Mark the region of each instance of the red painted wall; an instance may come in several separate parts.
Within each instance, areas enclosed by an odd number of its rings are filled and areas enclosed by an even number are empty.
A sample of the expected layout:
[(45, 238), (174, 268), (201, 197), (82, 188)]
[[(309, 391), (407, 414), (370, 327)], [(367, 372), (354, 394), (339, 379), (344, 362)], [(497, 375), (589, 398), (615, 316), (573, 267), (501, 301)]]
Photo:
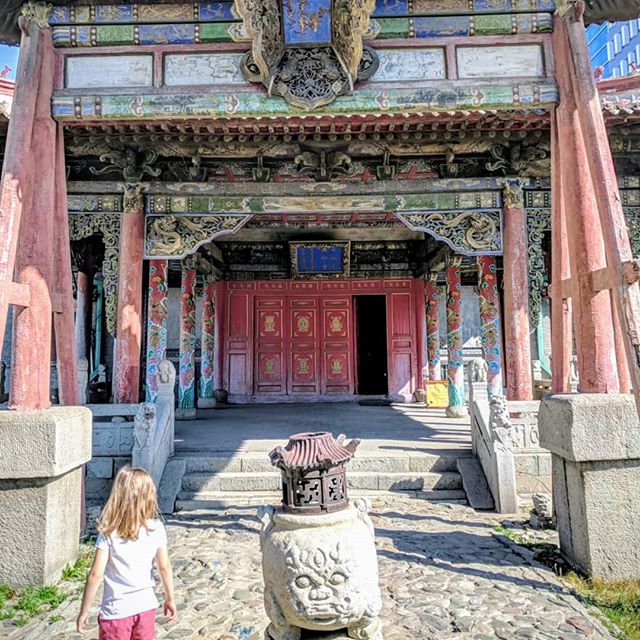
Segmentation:
[(410, 279), (394, 280), (345, 280), (318, 281), (248, 281), (224, 283), (225, 313), (223, 348), (224, 385), (233, 399), (241, 401), (252, 396), (260, 397), (331, 396), (351, 396), (356, 388), (356, 329), (353, 300), (356, 295), (385, 295), (387, 304), (387, 342), (389, 395), (409, 400), (417, 385), (422, 386), (424, 315), (424, 287), (422, 281)]

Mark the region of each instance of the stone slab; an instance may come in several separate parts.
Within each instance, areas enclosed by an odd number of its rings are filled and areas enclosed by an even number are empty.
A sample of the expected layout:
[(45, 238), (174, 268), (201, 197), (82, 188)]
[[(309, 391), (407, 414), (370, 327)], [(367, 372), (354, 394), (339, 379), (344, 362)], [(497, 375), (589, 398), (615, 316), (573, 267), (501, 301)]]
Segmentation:
[(186, 469), (186, 461), (177, 459), (179, 460), (169, 460), (166, 465), (158, 489), (158, 506), (160, 513), (167, 514), (173, 513), (176, 500), (182, 486), (182, 482)]
[(82, 468), (76, 468), (54, 478), (20, 479), (0, 480), (0, 551), (0, 582), (5, 582), (15, 587), (49, 584), (57, 580), (63, 568), (77, 559), (80, 531), (80, 515)]
[(87, 478), (103, 479), (112, 478), (114, 475), (114, 459), (110, 457), (103, 457), (99, 458), (94, 458), (86, 464), (86, 474)]
[(54, 407), (46, 410), (21, 412), (13, 411), (0, 411), (0, 479), (53, 478), (61, 475), (91, 460), (91, 412), (84, 407)]
[(470, 458), (461, 458), (457, 460), (457, 465), (458, 471), (462, 479), (462, 485), (464, 489), (469, 503), (474, 509), (491, 510), (495, 508), (494, 501), (491, 492), (480, 463), (477, 458)]
[(632, 395), (614, 394), (557, 394), (545, 397), (541, 402), (539, 417), (540, 443), (542, 447), (567, 460), (578, 462), (635, 459), (640, 460), (640, 425), (634, 400)]

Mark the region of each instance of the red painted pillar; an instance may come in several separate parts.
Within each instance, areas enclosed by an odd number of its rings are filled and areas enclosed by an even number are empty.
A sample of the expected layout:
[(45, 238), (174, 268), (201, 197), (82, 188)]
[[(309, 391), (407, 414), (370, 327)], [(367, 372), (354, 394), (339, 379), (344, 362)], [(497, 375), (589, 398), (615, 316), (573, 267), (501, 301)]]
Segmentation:
[(51, 38), (50, 29), (43, 30), (33, 21), (27, 21), (21, 17), (20, 24), (22, 32), (19, 62), (16, 77), (16, 86), (5, 147), (0, 190), (0, 344), (3, 343), (10, 297), (10, 285), (13, 280), (17, 243), (23, 210), (27, 208), (30, 195), (33, 172), (32, 157), (30, 153), (37, 98), (40, 90), (43, 99), (51, 96), (52, 88), (40, 84), (40, 75), (44, 41)]
[[(30, 157), (30, 177), (25, 173), (25, 181), (19, 184), (21, 192), (14, 195), (22, 198), (23, 214), (19, 234), (20, 251), (15, 257), (15, 276), (17, 281), (29, 288), (29, 306), (16, 308), (13, 329), (12, 374), (9, 404), (11, 408), (24, 410), (50, 407), (50, 370), (52, 327), (52, 305), (49, 285), (52, 281), (53, 255), (51, 244), (54, 238), (56, 143), (56, 129), (50, 113), (50, 100), (52, 94), (55, 58), (49, 29), (40, 31), (39, 35), (40, 74), (30, 80), (38, 86), (38, 92), (30, 147), (14, 151)], [(34, 22), (29, 22), (30, 29)]]
[(620, 393), (630, 393), (632, 387), (630, 374), (624, 342), (624, 336), (616, 303), (613, 299), (613, 292), (610, 292), (610, 299), (613, 316), (614, 342)]
[(74, 304), (72, 288), (72, 274), (67, 201), (65, 156), (64, 145), (64, 134), (62, 125), (56, 125), (55, 191), (55, 207), (54, 228), (55, 238), (54, 271), (49, 285), (58, 300), (54, 315), (54, 327), (60, 404), (72, 406), (79, 404), (78, 373), (78, 356), (74, 339)]
[(427, 353), (429, 372), (429, 381), (441, 380), (440, 343), (438, 311), (439, 303), (439, 288), (437, 284), (437, 273), (430, 273), (428, 279), (425, 283), (426, 293), (426, 314), (427, 336)]
[(526, 217), (521, 180), (507, 180), (503, 191), (504, 207), (503, 265), (504, 271), (504, 314), (507, 399), (512, 400), (532, 400), (533, 394), (530, 343), (529, 297)]
[(560, 157), (560, 139), (557, 121), (557, 113), (555, 109), (551, 116), (551, 151), (552, 209), (551, 224), (552, 246), (551, 293), (551, 349), (552, 393), (565, 393), (571, 391), (571, 361), (573, 350), (572, 303), (571, 298), (564, 298), (561, 282), (570, 278), (569, 252), (564, 205)]
[[(619, 387), (613, 340), (613, 318), (610, 301), (610, 293), (606, 290), (594, 292), (590, 272), (607, 267), (607, 263), (599, 216), (586, 155), (585, 145), (572, 86), (568, 73), (559, 73), (557, 78), (562, 99), (557, 109), (562, 195), (571, 263), (573, 316), (578, 357), (579, 391), (588, 393), (619, 392)], [(569, 67), (571, 60), (561, 31), (554, 35), (554, 40), (557, 65)]]
[(180, 328), (180, 351), (179, 372), (178, 405), (176, 412), (176, 419), (185, 420), (196, 418), (195, 395), (196, 391), (195, 384), (195, 353), (197, 340), (196, 335), (196, 301), (195, 297), (196, 273), (196, 263), (195, 256), (191, 255), (182, 260), (181, 271), (181, 305)]
[(144, 220), (142, 184), (127, 184), (125, 188), (123, 212), (121, 219), (119, 255), (117, 322), (113, 391), (114, 403), (135, 403), (139, 401), (141, 348), (142, 332), (142, 279), (144, 244)]

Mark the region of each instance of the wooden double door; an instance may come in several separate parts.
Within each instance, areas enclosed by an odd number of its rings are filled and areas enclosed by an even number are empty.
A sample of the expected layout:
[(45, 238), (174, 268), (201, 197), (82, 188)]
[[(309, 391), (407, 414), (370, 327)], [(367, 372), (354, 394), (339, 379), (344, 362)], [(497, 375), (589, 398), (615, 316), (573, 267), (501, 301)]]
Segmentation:
[(255, 299), (255, 343), (254, 394), (298, 394), (353, 393), (353, 377), (352, 308), (350, 298), (298, 297), (274, 297), (257, 295)]
[(359, 352), (358, 327), (360, 322), (373, 323), (374, 317), (357, 318), (357, 310), (363, 306), (356, 303), (358, 297), (377, 295), (382, 301), (377, 320), (383, 326), (379, 336), (385, 361), (385, 380), (377, 388), (391, 396), (409, 398), (417, 386), (421, 384), (420, 323), (424, 321), (423, 304), (418, 304), (420, 292), (415, 289), (422, 283), (410, 280), (390, 281), (345, 281), (328, 282), (302, 282), (292, 281), (227, 283), (224, 338), (224, 382), (233, 400), (272, 396), (347, 396), (363, 392), (358, 381), (358, 363), (364, 361)]

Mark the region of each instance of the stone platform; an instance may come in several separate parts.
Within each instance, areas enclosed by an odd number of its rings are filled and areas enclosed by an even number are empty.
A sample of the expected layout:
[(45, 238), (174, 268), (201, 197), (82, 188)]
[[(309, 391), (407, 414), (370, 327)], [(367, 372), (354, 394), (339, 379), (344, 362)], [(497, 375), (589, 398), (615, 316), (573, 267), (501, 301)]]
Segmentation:
[(268, 452), (276, 446), (286, 443), (291, 434), (303, 431), (329, 431), (336, 435), (343, 432), (350, 438), (361, 438), (362, 442), (348, 468), (349, 491), (352, 496), (396, 492), (410, 493), (415, 497), (437, 500), (464, 500), (465, 496), (456, 463), (459, 458), (471, 456), (470, 428), (467, 420), (453, 420), (446, 417), (443, 410), (433, 410), (417, 404), (396, 404), (389, 406), (362, 406), (356, 403), (330, 403), (332, 404), (230, 405), (225, 408), (200, 412), (200, 420), (176, 424), (176, 456), (186, 467), (176, 505), (179, 511), (198, 511), (244, 503), (260, 504), (277, 501), (280, 491), (280, 473), (269, 463)]

